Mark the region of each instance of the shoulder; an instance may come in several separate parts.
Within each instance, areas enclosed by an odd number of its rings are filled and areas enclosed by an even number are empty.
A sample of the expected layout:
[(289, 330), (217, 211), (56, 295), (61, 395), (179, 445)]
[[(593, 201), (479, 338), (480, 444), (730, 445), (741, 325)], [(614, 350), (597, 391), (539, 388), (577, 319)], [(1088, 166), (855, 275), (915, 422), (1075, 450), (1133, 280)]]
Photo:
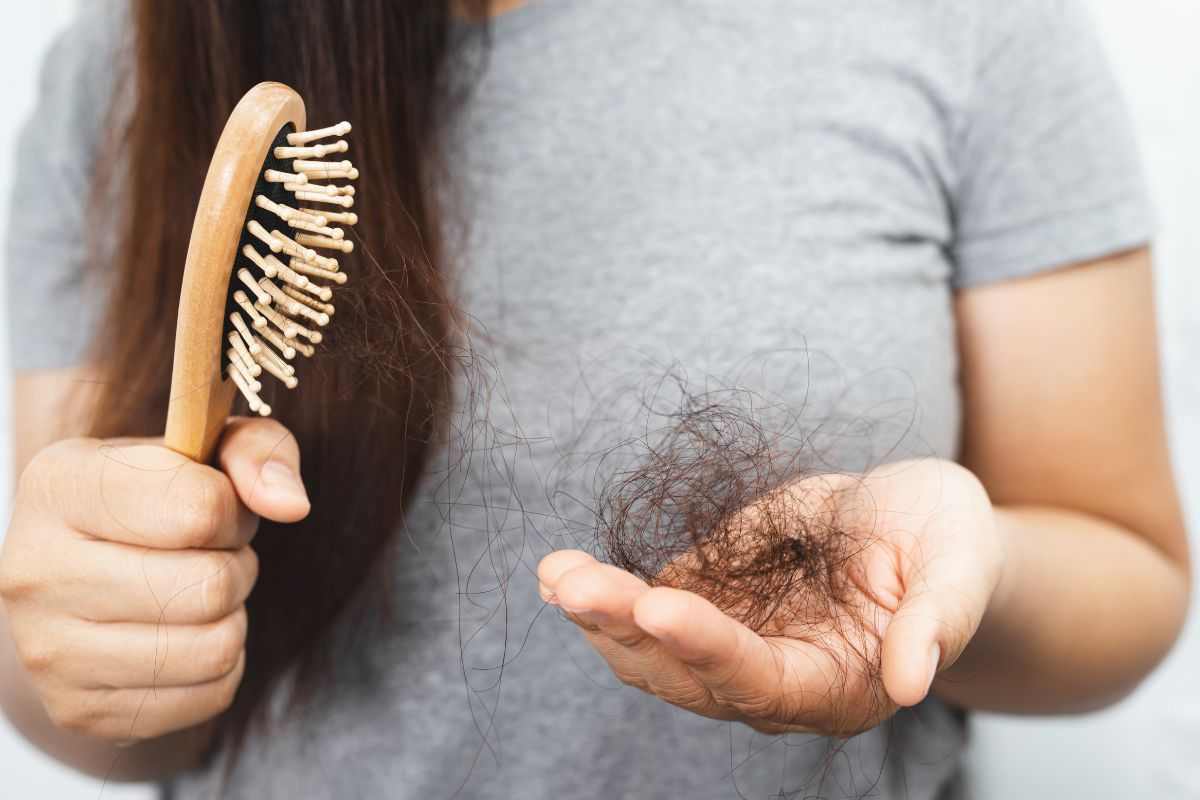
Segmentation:
[(1082, 0), (1006, 0), (1002, 2), (975, 0), (975, 59), (978, 72), (983, 75), (993, 69), (1008, 70), (1046, 66), (1081, 58), (1099, 59), (1099, 50), (1091, 12)]
[(33, 116), (59, 114), (62, 122), (80, 124), (99, 116), (98, 112), (110, 104), (117, 78), (123, 68), (123, 55), (129, 52), (132, 41), (128, 7), (125, 0), (98, 0), (83, 5), (72, 22), (56, 36), (46, 53), (40, 70), (38, 100)]
[(977, 0), (974, 69), (967, 113), (955, 144), (956, 283), (961, 287), (1020, 277), (1044, 270), (1092, 260), (1146, 244), (1153, 233), (1153, 217), (1134, 130), (1122, 94), (1088, 7), (1079, 0)]
[[(77, 16), (53, 41), (42, 62), (35, 101), (16, 141), (13, 195), (4, 245), (11, 366), (17, 370), (50, 369), (78, 364), (86, 347), (98, 300), (81, 282), (89, 259), (87, 235), (88, 196), (99, 147), (105, 139), (105, 128), (114, 118), (110, 115), (130, 37), (125, 0), (92, 0), (82, 5)], [(44, 313), (52, 305), (67, 312), (56, 316)]]

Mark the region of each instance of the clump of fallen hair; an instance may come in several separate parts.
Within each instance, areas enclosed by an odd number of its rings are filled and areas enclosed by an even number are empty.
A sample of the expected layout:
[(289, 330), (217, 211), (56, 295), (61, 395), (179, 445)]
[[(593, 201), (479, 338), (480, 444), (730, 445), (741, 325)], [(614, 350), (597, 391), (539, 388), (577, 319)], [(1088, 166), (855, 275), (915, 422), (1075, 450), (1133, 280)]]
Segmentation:
[(765, 404), (759, 396), (733, 388), (694, 395), (678, 380), (679, 401), (669, 410), (646, 408), (648, 414), (664, 423), (606, 453), (594, 510), (598, 550), (612, 563), (651, 584), (695, 592), (760, 635), (800, 640), (827, 653), (835, 669), (825, 675), (832, 730), (850, 736), (884, 720), (891, 705), (882, 686), (882, 611), (866, 581), (863, 566), (874, 545), (872, 504), (858, 476), (820, 469), (812, 432), (785, 406)]
[(811, 630), (844, 629), (848, 614), (861, 610), (854, 577), (855, 559), (865, 543), (842, 528), (837, 509), (839, 495), (859, 486), (850, 476), (823, 476), (805, 462), (811, 460), (800, 420), (744, 391), (726, 389), (699, 395), (682, 392), (678, 405), (668, 412), (654, 411), (665, 423), (642, 437), (618, 447), (627, 466), (610, 473), (599, 488), (596, 509), (598, 546), (609, 562), (655, 585), (684, 589), (701, 595), (757, 632), (771, 634), (799, 626)]

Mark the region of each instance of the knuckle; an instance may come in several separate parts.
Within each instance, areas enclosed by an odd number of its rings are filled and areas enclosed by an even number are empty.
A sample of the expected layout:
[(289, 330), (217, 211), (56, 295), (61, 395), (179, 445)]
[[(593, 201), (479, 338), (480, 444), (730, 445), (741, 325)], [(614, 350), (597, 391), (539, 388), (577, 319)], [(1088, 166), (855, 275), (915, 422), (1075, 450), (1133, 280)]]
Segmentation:
[(21, 661), (27, 672), (35, 676), (42, 676), (52, 673), (61, 660), (61, 654), (56, 646), (43, 638), (39, 638), (31, 640), (27, 637), (23, 637), (15, 641), (16, 650)]
[(227, 676), (234, 672), (240, 662), (245, 643), (246, 633), (246, 618), (244, 612), (239, 612), (213, 626), (203, 645), (207, 667), (206, 672), (214, 679)]
[(66, 474), (66, 465), (78, 460), (81, 449), (86, 440), (78, 439), (68, 439), (55, 442), (37, 452), (29, 461), (18, 478), (16, 496), (19, 502), (32, 502), (44, 509), (53, 509), (61, 504), (60, 494), (67, 487)]
[(203, 555), (203, 575), (201, 587), (203, 611), (208, 618), (218, 619), (224, 617), (234, 610), (239, 599), (238, 583), (232, 557), (224, 552)]
[(600, 634), (602, 631), (599, 625), (591, 622), (576, 614), (562, 610), (563, 615), (569, 620), (583, 631), (590, 634)]
[(215, 699), (216, 713), (222, 713), (231, 708), (235, 700), (240, 683), (240, 676), (228, 678), (222, 682), (217, 691)]
[(171, 522), (175, 534), (184, 544), (199, 547), (211, 545), (219, 539), (232, 516), (231, 512), (233, 503), (232, 490), (227, 481), (221, 474), (209, 469), (198, 469), (190, 475), (185, 488), (171, 503)]
[(46, 451), (42, 450), (35, 454), (20, 473), (17, 480), (14, 499), (17, 504), (30, 501), (44, 500), (48, 494), (48, 483), (49, 469), (46, 461), (51, 457), (46, 455)]
[(73, 708), (68, 705), (51, 698), (44, 698), (43, 705), (46, 713), (52, 723), (58, 728), (66, 730), (76, 730), (79, 722)]
[(212, 714), (216, 715), (224, 712), (233, 706), (241, 682), (243, 662), (240, 658), (234, 669), (219, 682), (211, 691)]
[(281, 445), (287, 446), (290, 441), (294, 442), (293, 434), (285, 425), (273, 418), (259, 418), (254, 428), (255, 437), (259, 440), (260, 445), (265, 444), (271, 449), (275, 449)]
[(101, 711), (92, 705), (82, 702), (82, 699), (74, 695), (51, 698), (44, 702), (44, 707), (51, 721), (56, 727), (69, 732), (83, 734), (91, 734), (96, 733), (103, 718)]
[(276, 419), (272, 418), (259, 418), (252, 421), (256, 435), (272, 442), (276, 442), (288, 437), (291, 435), (289, 429)]
[(280, 422), (272, 418), (261, 418), (240, 419), (233, 434), (226, 437), (222, 446), (222, 456), (227, 457), (231, 455), (249, 456), (264, 455), (271, 451), (276, 451), (282, 449), (285, 454), (294, 450), (294, 438), (290, 430)]
[(6, 553), (4, 557), (0, 559), (0, 598), (9, 603), (26, 598), (36, 592), (38, 582), (26, 571), (19, 568), (10, 554)]
[(87, 714), (68, 712), (52, 718), (56, 726), (63, 730), (74, 733), (83, 734), (90, 734), (92, 731), (92, 723)]
[(630, 630), (621, 629), (617, 630), (606, 631), (606, 635), (614, 642), (622, 647), (632, 651), (636, 654), (647, 651), (652, 650), (655, 644), (654, 640), (646, 634), (637, 630)]
[(22, 473), (22, 478), (36, 479), (55, 472), (56, 466), (71, 454), (78, 450), (81, 440), (73, 439), (66, 439), (56, 441), (42, 448), (31, 457)]
[(237, 554), (241, 564), (241, 570), (243, 579), (247, 585), (246, 591), (248, 592), (257, 582), (259, 574), (259, 559), (255, 550), (249, 546), (245, 546)]

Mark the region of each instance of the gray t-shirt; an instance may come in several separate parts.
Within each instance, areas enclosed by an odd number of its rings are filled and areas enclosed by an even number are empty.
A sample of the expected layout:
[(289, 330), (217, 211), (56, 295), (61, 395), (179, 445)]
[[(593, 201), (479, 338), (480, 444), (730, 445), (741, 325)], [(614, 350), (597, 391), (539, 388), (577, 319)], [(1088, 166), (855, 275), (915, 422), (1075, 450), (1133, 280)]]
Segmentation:
[[(434, 474), (396, 547), (392, 613), (384, 626), (344, 622), (334, 682), (298, 716), (276, 720), (273, 734), (251, 736), (226, 797), (546, 798), (950, 797), (966, 729), (959, 715), (934, 700), (844, 744), (809, 736), (765, 737), (737, 725), (702, 719), (618, 684), (573, 628), (539, 603), (532, 568), (548, 549), (576, 544), (587, 523), (564, 499), (593, 496), (597, 465), (575, 459), (637, 432), (645, 392), (670, 371), (696, 391), (733, 383), (791, 405), (814, 423), (810, 445), (828, 467), (850, 470), (913, 454), (955, 458), (961, 417), (952, 297), (956, 289), (1016, 278), (1143, 244), (1151, 228), (1135, 149), (1120, 99), (1079, 3), (1068, 0), (797, 0), (748, 4), (706, 0), (633, 0), (620, 4), (544, 0), (497, 19), (488, 66), (450, 142), (462, 227), (451, 232), (459, 298), (474, 320), (491, 379), (473, 397), (479, 424), (444, 457), (463, 468)], [(98, 36), (102, 7), (69, 31), (46, 62), (42, 99), (21, 144), (8, 263), (22, 272), (10, 285), (13, 362), (19, 370), (75, 363), (89, 334), (90, 295), (80, 291), (86, 144), (98, 138), (114, 36)], [(172, 781), (173, 798), (215, 797), (220, 765)]]

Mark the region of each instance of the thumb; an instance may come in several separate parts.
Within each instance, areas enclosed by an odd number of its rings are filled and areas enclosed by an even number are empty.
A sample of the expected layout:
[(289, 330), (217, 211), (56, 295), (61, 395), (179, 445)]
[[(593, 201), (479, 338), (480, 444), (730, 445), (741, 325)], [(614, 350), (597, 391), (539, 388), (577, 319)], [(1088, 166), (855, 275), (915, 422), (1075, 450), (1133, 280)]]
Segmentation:
[(217, 465), (228, 475), (241, 501), (255, 514), (277, 522), (296, 522), (307, 516), (310, 510), (310, 502), (300, 476), (300, 451), (294, 435), (280, 423), (272, 419), (235, 417), (228, 421), (218, 448)]
[(960, 570), (932, 568), (923, 579), (914, 583), (889, 623), (885, 633), (882, 651), (883, 684), (888, 696), (900, 707), (914, 706), (925, 699), (938, 672), (956, 661), (978, 628), (990, 594), (983, 580), (970, 580)]

